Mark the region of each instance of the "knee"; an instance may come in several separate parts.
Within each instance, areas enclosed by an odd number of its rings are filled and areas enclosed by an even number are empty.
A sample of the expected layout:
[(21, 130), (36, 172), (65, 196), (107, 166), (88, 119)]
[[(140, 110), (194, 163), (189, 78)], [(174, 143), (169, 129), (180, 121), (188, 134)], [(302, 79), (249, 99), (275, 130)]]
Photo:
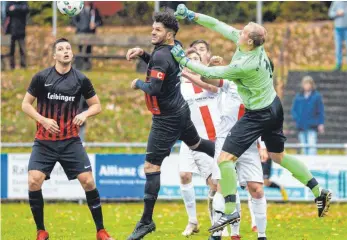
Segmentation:
[(270, 159), (279, 164), (280, 164), (284, 156), (284, 152), (280, 153), (270, 153), (269, 151), (269, 155)]
[(96, 188), (94, 180), (92, 176), (86, 176), (79, 178), (79, 180), (82, 186), (85, 191), (91, 191), (95, 189)]
[(218, 158), (218, 164), (219, 164), (225, 161), (231, 161), (236, 162), (236, 161), (238, 158), (232, 154), (222, 151)]
[(44, 174), (43, 177), (41, 174), (29, 173), (28, 182), (28, 186), (30, 191), (36, 191), (40, 190), (43, 182), (45, 178)]
[(180, 172), (181, 185), (182, 184), (189, 184), (191, 182), (192, 178), (192, 173), (188, 172)]
[(160, 171), (161, 167), (157, 165), (152, 164), (146, 161), (144, 165), (144, 172), (147, 173), (157, 172)]
[(249, 192), (253, 199), (254, 198), (259, 199), (263, 197), (264, 195), (263, 185), (260, 183), (249, 183), (247, 184)]

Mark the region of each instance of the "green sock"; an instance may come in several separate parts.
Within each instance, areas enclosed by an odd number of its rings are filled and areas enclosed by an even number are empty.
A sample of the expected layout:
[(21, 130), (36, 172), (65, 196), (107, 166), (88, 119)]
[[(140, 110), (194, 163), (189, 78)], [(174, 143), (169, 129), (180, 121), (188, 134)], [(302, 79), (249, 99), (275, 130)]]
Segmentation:
[[(237, 191), (237, 176), (236, 174), (235, 165), (233, 161), (224, 161), (219, 164), (219, 166), (221, 173), (221, 180), (219, 181), (221, 188), (222, 193), (224, 197), (225, 197), (229, 195), (235, 195)], [(226, 214), (230, 214), (234, 211), (236, 207), (236, 203), (234, 202), (226, 202), (225, 205), (225, 212)]]
[(315, 197), (318, 197), (320, 194), (319, 188), (319, 184), (318, 183), (313, 186), (311, 186), (310, 182), (316, 182), (311, 173), (305, 164), (304, 164), (299, 160), (292, 156), (285, 154), (280, 165), (290, 171), (295, 178), (306, 186), (310, 187)]

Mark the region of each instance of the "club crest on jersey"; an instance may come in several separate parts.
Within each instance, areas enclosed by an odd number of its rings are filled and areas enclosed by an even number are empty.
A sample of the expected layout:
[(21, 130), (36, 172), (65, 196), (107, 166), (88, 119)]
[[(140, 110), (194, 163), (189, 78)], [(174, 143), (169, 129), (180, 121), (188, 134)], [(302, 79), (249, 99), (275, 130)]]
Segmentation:
[(52, 93), (48, 92), (47, 98), (53, 100), (59, 100), (67, 102), (73, 102), (75, 98), (75, 96), (65, 96), (60, 94)]
[(157, 78), (161, 80), (164, 80), (165, 76), (165, 73), (160, 72), (155, 70), (151, 70), (151, 77)]

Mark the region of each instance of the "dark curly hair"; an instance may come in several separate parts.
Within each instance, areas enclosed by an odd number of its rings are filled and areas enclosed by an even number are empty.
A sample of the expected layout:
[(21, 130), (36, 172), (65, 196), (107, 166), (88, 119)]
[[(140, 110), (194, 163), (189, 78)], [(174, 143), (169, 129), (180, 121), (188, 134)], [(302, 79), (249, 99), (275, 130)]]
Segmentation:
[(172, 30), (174, 33), (175, 36), (179, 29), (179, 25), (177, 20), (174, 15), (174, 13), (171, 9), (171, 11), (168, 9), (165, 11), (155, 13), (154, 17), (154, 21), (157, 22), (162, 23), (166, 29)]

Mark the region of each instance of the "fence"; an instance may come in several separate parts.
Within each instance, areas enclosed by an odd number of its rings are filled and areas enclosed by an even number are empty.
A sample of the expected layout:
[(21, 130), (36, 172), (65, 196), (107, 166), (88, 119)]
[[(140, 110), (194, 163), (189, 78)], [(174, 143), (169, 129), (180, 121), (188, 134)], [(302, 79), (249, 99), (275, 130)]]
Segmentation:
[[(109, 200), (142, 200), (145, 181), (144, 166), (145, 154), (89, 154), (90, 159), (96, 184), (102, 198)], [(335, 156), (327, 155), (311, 156), (295, 155), (306, 164), (316, 178), (320, 183), (322, 187), (331, 189), (333, 192), (333, 201), (347, 201), (347, 160), (346, 156)], [(1, 154), (1, 198), (9, 200), (27, 200), (27, 167), (30, 154)], [(51, 179), (45, 182), (43, 186), (43, 193), (45, 199), (64, 200), (81, 200), (85, 199), (85, 194), (77, 180), (68, 181), (64, 172), (60, 164), (58, 163), (51, 174)], [(178, 166), (179, 155), (173, 152), (163, 163), (161, 171), (161, 186), (159, 198), (164, 199), (181, 199), (179, 183), (180, 185)], [(271, 179), (285, 186), (288, 193), (290, 201), (312, 201), (314, 198), (309, 189), (304, 186), (295, 179), (292, 176), (288, 171), (274, 163)], [(193, 181), (198, 199), (205, 199), (208, 193), (208, 189), (205, 183), (205, 180), (194, 174)], [(267, 199), (277, 201), (282, 199), (279, 191), (267, 188), (265, 188), (265, 192)], [(240, 196), (243, 200), (247, 199), (247, 193), (243, 190), (239, 189)]]

